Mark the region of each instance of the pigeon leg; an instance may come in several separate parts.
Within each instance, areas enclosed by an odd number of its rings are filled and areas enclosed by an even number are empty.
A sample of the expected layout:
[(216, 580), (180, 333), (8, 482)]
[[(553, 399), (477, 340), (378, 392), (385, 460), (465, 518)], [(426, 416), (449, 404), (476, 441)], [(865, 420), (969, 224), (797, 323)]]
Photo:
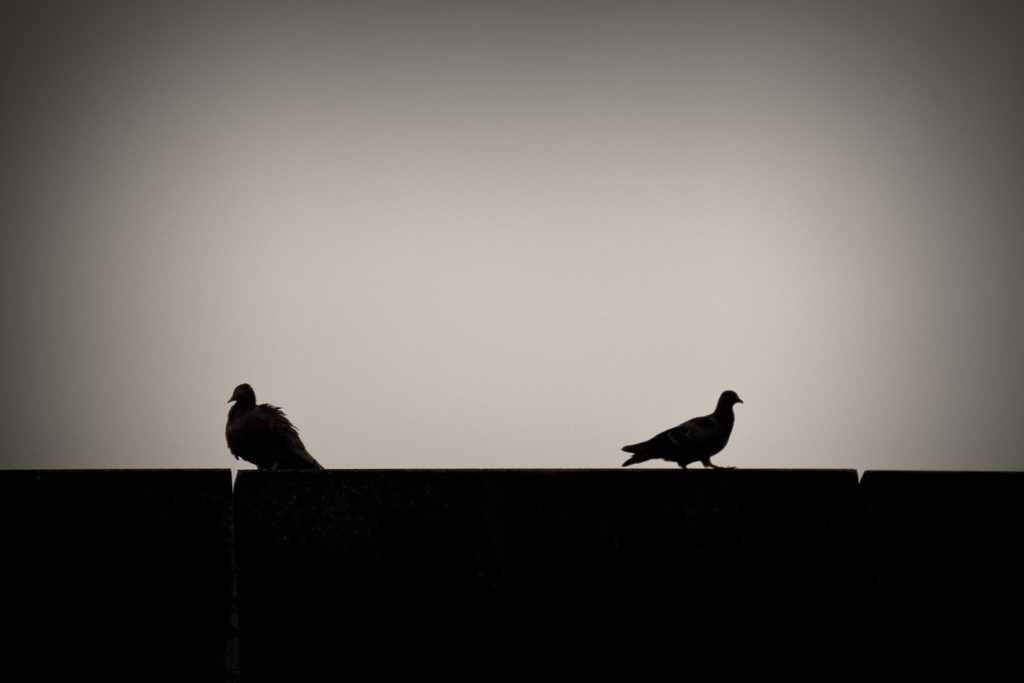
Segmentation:
[(732, 469), (736, 467), (732, 466), (720, 466), (716, 465), (711, 462), (710, 458), (702, 459), (701, 462), (705, 468), (724, 469)]

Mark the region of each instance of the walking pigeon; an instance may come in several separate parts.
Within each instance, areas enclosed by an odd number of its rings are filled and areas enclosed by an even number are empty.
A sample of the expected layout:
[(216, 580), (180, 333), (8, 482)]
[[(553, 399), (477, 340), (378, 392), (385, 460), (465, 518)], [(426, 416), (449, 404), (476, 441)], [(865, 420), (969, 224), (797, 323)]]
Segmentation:
[(240, 458), (256, 465), (259, 470), (276, 469), (311, 469), (320, 470), (324, 468), (308, 453), (299, 437), (297, 431), (280, 408), (267, 404), (256, 405), (254, 390), (249, 384), (239, 384), (228, 401), (236, 403), (229, 410), (226, 428), (227, 446), (236, 459)]
[(662, 459), (675, 462), (685, 469), (689, 463), (700, 461), (705, 467), (718, 468), (719, 466), (712, 464), (710, 458), (722, 450), (728, 442), (734, 423), (733, 405), (742, 401), (734, 391), (726, 390), (721, 394), (714, 412), (710, 415), (694, 418), (661, 433), (647, 441), (623, 447), (623, 451), (634, 454), (622, 466), (627, 466), (653, 459)]

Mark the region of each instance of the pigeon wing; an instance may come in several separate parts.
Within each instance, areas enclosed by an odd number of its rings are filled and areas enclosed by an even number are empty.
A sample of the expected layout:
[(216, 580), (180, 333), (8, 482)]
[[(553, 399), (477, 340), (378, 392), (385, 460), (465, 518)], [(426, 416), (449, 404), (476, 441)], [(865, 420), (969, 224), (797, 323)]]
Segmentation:
[(717, 437), (720, 431), (720, 425), (713, 415), (709, 415), (692, 419), (669, 431), (675, 432), (679, 440), (691, 444), (695, 446), (703, 444)]
[(297, 430), (287, 418), (284, 412), (278, 407), (268, 404), (264, 404), (257, 407), (254, 411), (261, 430), (268, 443), (272, 444), (277, 456), (276, 466), (281, 469), (322, 469), (318, 462), (308, 453), (298, 434)]
[(651, 455), (658, 453), (669, 453), (686, 447), (699, 438), (701, 430), (693, 428), (694, 419), (662, 432), (653, 437), (647, 441), (623, 447), (623, 451), (633, 453)]

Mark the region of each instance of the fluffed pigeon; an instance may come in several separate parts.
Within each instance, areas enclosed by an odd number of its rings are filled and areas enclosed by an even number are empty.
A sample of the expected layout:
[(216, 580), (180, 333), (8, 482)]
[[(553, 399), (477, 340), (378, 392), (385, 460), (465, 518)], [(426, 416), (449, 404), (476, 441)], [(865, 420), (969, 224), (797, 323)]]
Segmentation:
[(254, 390), (249, 384), (239, 384), (228, 401), (236, 403), (229, 410), (226, 428), (227, 445), (232, 454), (257, 466), (259, 470), (276, 469), (309, 469), (322, 470), (323, 468), (308, 452), (299, 437), (296, 429), (287, 418), (281, 409), (269, 404), (256, 405)]
[(662, 459), (678, 463), (684, 469), (692, 462), (701, 462), (705, 467), (718, 468), (719, 466), (712, 464), (710, 458), (721, 451), (727, 445), (734, 423), (733, 405), (743, 402), (733, 390), (726, 390), (721, 394), (714, 412), (708, 415), (691, 419), (644, 442), (623, 447), (623, 451), (634, 454), (622, 466), (627, 466), (653, 459)]

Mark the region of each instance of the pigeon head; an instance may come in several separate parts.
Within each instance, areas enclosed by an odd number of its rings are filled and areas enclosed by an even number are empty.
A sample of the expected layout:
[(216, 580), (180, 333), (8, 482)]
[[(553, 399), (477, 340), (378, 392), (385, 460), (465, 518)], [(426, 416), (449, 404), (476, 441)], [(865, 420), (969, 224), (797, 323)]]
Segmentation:
[(721, 395), (718, 402), (719, 407), (731, 407), (737, 403), (743, 403), (735, 391), (729, 390), (725, 390)]
[(228, 402), (236, 401), (240, 404), (255, 404), (255, 394), (253, 389), (248, 383), (244, 383), (237, 386), (234, 390), (231, 397)]

